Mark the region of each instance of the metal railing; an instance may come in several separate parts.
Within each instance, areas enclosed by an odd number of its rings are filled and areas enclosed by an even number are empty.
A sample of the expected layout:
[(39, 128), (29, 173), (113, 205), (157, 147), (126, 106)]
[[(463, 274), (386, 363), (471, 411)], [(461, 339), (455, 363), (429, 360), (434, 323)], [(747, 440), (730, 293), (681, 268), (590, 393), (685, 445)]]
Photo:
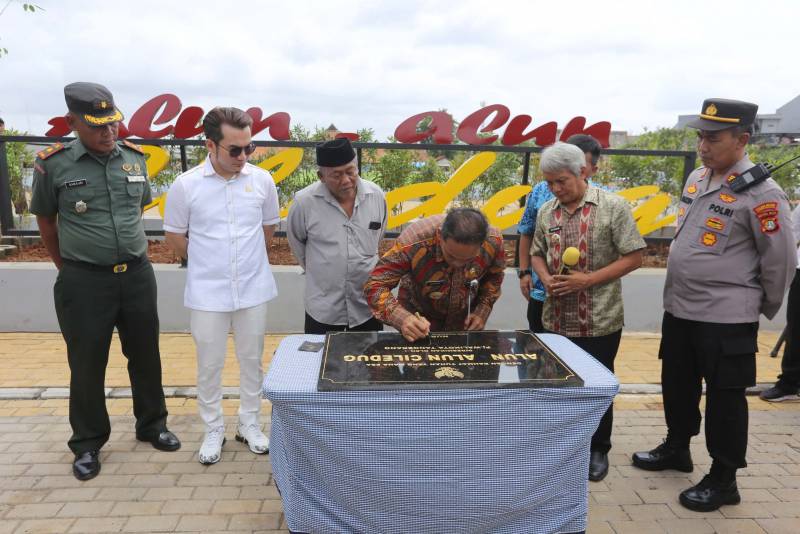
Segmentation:
[[(354, 142), (358, 157), (359, 171), (361, 171), (363, 150), (379, 149), (388, 150), (404, 150), (427, 151), (506, 152), (523, 154), (523, 167), (521, 184), (526, 185), (530, 184), (530, 170), (531, 156), (542, 151), (544, 147), (452, 144), (448, 145), (434, 144), (379, 143), (369, 142)], [(9, 171), (6, 150), (6, 142), (21, 142), (26, 144), (47, 146), (56, 142), (70, 142), (74, 137), (14, 136), (0, 136), (0, 234), (6, 236), (39, 236), (38, 230), (20, 230), (15, 228), (12, 209)], [(601, 154), (611, 156), (660, 156), (683, 158), (683, 178), (684, 182), (696, 165), (697, 154), (693, 151), (613, 149), (604, 149)], [(134, 143), (143, 145), (179, 147), (181, 170), (187, 171), (189, 167), (186, 147), (203, 146), (205, 141), (196, 139), (128, 139)], [(257, 147), (278, 148), (311, 148), (316, 147), (317, 141), (253, 141)], [(148, 236), (163, 236), (163, 230), (150, 230), (146, 232)], [(518, 240), (518, 234), (504, 234), (506, 240)], [(389, 238), (396, 237), (397, 233), (386, 233)], [(277, 232), (275, 236), (282, 237), (285, 232)], [(661, 240), (669, 238), (647, 238), (653, 240)], [(519, 204), (524, 206), (524, 197)]]

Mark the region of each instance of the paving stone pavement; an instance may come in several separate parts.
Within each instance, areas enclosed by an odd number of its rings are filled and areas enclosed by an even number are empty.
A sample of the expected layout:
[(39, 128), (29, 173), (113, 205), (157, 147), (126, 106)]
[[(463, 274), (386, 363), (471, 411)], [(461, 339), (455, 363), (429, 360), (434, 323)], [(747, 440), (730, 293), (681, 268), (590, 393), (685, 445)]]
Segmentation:
[[(63, 342), (58, 334), (0, 334), (0, 391), (25, 387), (29, 398), (0, 399), (0, 533), (178, 532), (287, 533), (281, 503), (271, 475), (269, 457), (253, 455), (245, 446), (229, 438), (220, 463), (209, 467), (198, 464), (196, 455), (203, 435), (194, 399), (185, 395), (194, 384), (194, 350), (189, 335), (162, 335), (162, 351), (165, 363), (165, 383), (174, 395), (167, 399), (170, 427), (183, 440), (182, 450), (172, 453), (160, 452), (134, 438), (131, 400), (122, 394), (106, 400), (112, 420), (112, 438), (101, 452), (102, 472), (96, 479), (79, 483), (71, 474), (71, 455), (65, 443), (69, 436), (68, 405), (58, 392), (68, 384)], [(738, 473), (743, 503), (706, 514), (691, 512), (678, 505), (677, 493), (700, 480), (711, 466), (702, 436), (693, 439), (692, 452), (697, 468), (690, 474), (672, 472), (656, 473), (637, 470), (630, 465), (630, 454), (658, 445), (665, 433), (660, 395), (622, 394), (615, 399), (614, 446), (610, 455), (611, 469), (605, 481), (590, 484), (589, 534), (622, 533), (800, 533), (800, 403), (770, 404), (748, 396), (751, 411), (748, 467)], [(623, 383), (658, 383), (657, 334), (625, 334), (617, 374)], [(779, 360), (767, 357), (776, 336), (768, 332), (760, 338), (759, 381), (771, 382), (777, 374)], [(109, 365), (109, 388), (128, 388), (124, 359), (116, 352)], [(230, 398), (222, 402), (230, 423), (227, 433), (232, 439), (238, 400)], [(238, 384), (238, 367), (230, 354), (223, 382), (229, 387)], [(269, 336), (264, 364), (268, 364), (279, 336)], [(269, 428), (269, 404), (265, 402), (263, 424)]]

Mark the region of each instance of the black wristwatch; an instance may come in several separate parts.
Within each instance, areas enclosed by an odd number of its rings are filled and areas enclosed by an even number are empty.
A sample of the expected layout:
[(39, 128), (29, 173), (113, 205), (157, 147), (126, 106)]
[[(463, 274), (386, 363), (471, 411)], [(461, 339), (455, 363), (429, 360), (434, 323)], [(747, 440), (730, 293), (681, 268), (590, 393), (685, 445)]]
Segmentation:
[(522, 269), (518, 270), (518, 276), (521, 280), (524, 276), (528, 275), (530, 275), (532, 274), (532, 270), (529, 268), (525, 269)]

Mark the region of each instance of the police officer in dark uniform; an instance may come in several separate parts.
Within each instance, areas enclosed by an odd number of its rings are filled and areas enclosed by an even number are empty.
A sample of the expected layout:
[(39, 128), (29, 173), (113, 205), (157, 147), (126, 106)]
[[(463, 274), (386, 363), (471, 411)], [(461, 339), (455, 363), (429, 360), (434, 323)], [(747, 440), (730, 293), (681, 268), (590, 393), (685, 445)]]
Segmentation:
[(135, 144), (117, 141), (119, 124), (123, 118), (108, 89), (99, 84), (80, 82), (65, 86), (64, 93), (69, 112), (65, 118), (78, 139), (64, 145), (58, 143), (40, 152), (35, 162), (31, 211), (36, 215), (43, 242), (59, 271), (54, 288), (55, 309), (66, 345), (71, 374), (70, 389), (70, 423), (74, 433), (68, 443), (75, 456), (72, 473), (81, 481), (96, 477), (100, 469), (99, 450), (109, 439), (110, 423), (105, 404), (104, 381), (112, 332), (117, 328), (131, 383), (137, 440), (151, 443), (157, 450), (174, 451), (180, 447), (180, 441), (166, 427), (167, 413), (162, 386), (155, 276), (146, 254), (147, 244), (141, 219), (143, 206), (152, 201), (143, 153)]
[(688, 126), (698, 129), (698, 151), (704, 166), (694, 171), (687, 179), (680, 201), (676, 233), (670, 248), (664, 292), (664, 313), (659, 357), (662, 361), (662, 391), (668, 434), (662, 446), (632, 455), (634, 466), (647, 470), (673, 469), (689, 473), (694, 469), (688, 446), (692, 436), (699, 434), (701, 417), (699, 407), (703, 379), (706, 384), (706, 445), (713, 462), (709, 474), (694, 486), (679, 494), (682, 506), (701, 513), (740, 502), (735, 470), (746, 466), (748, 415), (745, 388), (755, 385), (758, 322), (760, 313), (771, 319), (777, 312), (794, 273), (796, 260), (787, 197), (774, 180), (756, 172), (746, 153), (757, 111), (756, 104), (726, 99), (709, 99), (704, 102), (700, 116)]

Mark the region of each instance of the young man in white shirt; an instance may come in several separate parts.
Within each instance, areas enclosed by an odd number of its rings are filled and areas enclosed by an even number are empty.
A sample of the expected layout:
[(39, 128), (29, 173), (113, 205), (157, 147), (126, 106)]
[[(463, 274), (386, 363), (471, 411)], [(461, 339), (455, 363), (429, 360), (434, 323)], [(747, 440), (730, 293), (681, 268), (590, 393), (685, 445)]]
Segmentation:
[(255, 149), (251, 137), (251, 117), (238, 108), (217, 108), (211, 110), (203, 120), (208, 157), (204, 163), (177, 177), (168, 194), (164, 222), (166, 240), (179, 256), (189, 260), (184, 301), (191, 313), (190, 328), (196, 345), (198, 364), (198, 406), (200, 415), (206, 426), (205, 438), (199, 452), (199, 463), (210, 464), (218, 462), (225, 439), (222, 404), (222, 374), (229, 330), (233, 331), (236, 354), (240, 365), (240, 406), (236, 440), (245, 443), (255, 454), (266, 454), (269, 449), (269, 440), (261, 430), (259, 419), (261, 401), (262, 359), (266, 321), (267, 302), (276, 296), (277, 292), (267, 255), (267, 246), (279, 221), (279, 207), (276, 187), (269, 173), (246, 162)]

